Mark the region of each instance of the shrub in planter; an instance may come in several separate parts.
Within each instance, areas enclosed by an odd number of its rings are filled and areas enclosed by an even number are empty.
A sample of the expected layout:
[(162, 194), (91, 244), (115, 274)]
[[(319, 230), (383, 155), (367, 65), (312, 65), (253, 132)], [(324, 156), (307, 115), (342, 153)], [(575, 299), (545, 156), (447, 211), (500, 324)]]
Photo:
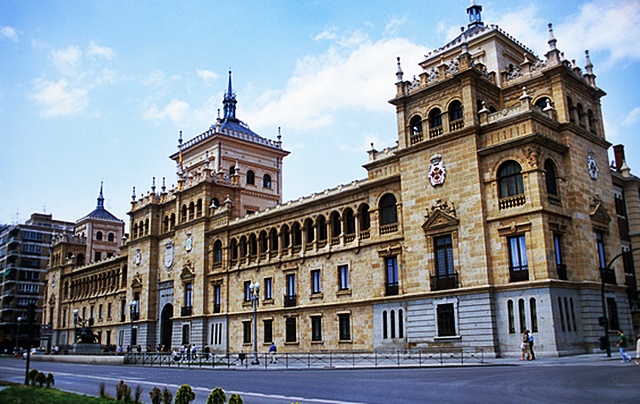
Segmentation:
[(34, 368), (29, 371), (27, 375), (27, 383), (28, 385), (30, 381), (31, 383), (31, 384), (35, 385), (35, 378), (39, 372), (38, 370)]
[(229, 399), (228, 404), (243, 404), (243, 400), (240, 395), (236, 394), (232, 394)]
[(216, 387), (209, 395), (207, 400), (207, 404), (222, 404), (226, 403), (226, 395), (223, 390), (219, 387)]
[(34, 376), (34, 384), (37, 383), (42, 388), (47, 379), (46, 375), (42, 372), (37, 371), (39, 372)]
[(167, 387), (165, 386), (162, 393), (162, 403), (165, 404), (172, 404), (173, 398), (173, 394), (169, 391)]
[(152, 404), (161, 404), (162, 402), (162, 393), (160, 389), (156, 387), (154, 387), (149, 393), (150, 399)]
[(192, 389), (190, 385), (186, 384), (183, 384), (176, 393), (175, 398), (175, 404), (188, 404), (195, 400), (196, 396)]
[(49, 388), (54, 385), (55, 385), (54, 375), (52, 373), (48, 373), (46, 379), (46, 387)]
[(141, 403), (140, 399), (142, 395), (143, 391), (143, 388), (139, 385), (137, 385), (134, 394), (134, 403)]

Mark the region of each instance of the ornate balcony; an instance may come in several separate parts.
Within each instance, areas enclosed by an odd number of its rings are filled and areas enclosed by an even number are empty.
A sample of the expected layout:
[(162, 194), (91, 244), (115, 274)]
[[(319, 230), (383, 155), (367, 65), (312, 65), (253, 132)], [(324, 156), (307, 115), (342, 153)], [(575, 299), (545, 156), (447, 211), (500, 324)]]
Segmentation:
[(286, 295), (284, 297), (284, 307), (296, 307), (297, 305), (297, 297), (294, 295), (290, 296)]
[(520, 194), (522, 195), (517, 195), (503, 198), (499, 199), (499, 209), (502, 210), (520, 206), (524, 205), (526, 202), (526, 198), (524, 194)]
[(459, 287), (457, 271), (449, 274), (436, 275), (432, 275), (430, 281), (431, 279), (431, 290), (434, 291), (442, 290), (455, 289)]
[(193, 307), (191, 306), (181, 307), (181, 317), (190, 316), (193, 314)]

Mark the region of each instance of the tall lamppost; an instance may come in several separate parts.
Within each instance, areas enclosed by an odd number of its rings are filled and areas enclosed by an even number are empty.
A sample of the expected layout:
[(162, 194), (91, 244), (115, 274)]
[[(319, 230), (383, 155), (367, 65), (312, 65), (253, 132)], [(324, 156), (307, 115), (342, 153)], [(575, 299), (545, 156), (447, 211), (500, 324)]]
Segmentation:
[(19, 352), (19, 348), (20, 330), (20, 326), (21, 322), (25, 319), (21, 316), (18, 316), (17, 319), (17, 330), (16, 343), (15, 352), (17, 353)]
[(611, 267), (612, 265), (617, 259), (625, 254), (629, 254), (636, 250), (640, 250), (640, 247), (625, 251), (624, 251), (613, 257), (606, 267), (600, 268), (601, 278), (601, 297), (602, 311), (603, 315), (599, 319), (599, 323), (604, 329), (604, 335), (601, 339), (601, 348), (603, 344), (605, 350), (606, 348), (607, 357), (611, 357), (611, 353), (609, 337), (609, 321), (605, 297), (605, 281), (609, 272), (614, 270)]
[(259, 292), (260, 284), (256, 282), (249, 285), (254, 314), (253, 322), (254, 324), (253, 329), (254, 355), (254, 359), (251, 364), (259, 364), (257, 349), (257, 308), (259, 301)]
[(78, 335), (77, 330), (77, 325), (79, 318), (79, 308), (78, 310), (77, 308), (73, 310), (74, 328), (74, 343), (77, 343), (77, 339)]
[(137, 320), (138, 306), (138, 302), (134, 300), (130, 304), (130, 311), (131, 329), (130, 344), (132, 351), (134, 348), (134, 343), (138, 341), (134, 341), (133, 337), (134, 327), (134, 320)]

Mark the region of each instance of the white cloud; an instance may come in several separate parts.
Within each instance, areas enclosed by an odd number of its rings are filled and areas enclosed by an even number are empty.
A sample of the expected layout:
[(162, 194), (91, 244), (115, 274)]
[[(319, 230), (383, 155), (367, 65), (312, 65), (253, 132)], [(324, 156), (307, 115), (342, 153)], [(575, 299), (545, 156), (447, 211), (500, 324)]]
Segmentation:
[(41, 116), (49, 118), (51, 117), (72, 115), (85, 109), (88, 103), (88, 97), (87, 90), (72, 86), (66, 79), (62, 79), (56, 82), (40, 79), (35, 79), (34, 84), (35, 93), (30, 96), (36, 103), (45, 108)]
[(112, 48), (104, 46), (99, 45), (93, 41), (91, 41), (87, 50), (87, 54), (91, 56), (95, 59), (99, 58), (103, 58), (107, 60), (111, 60), (115, 57), (115, 53)]
[(14, 42), (18, 42), (18, 34), (15, 28), (8, 26), (0, 26), (0, 38), (5, 38), (10, 40)]
[(76, 46), (68, 46), (67, 48), (50, 51), (50, 57), (57, 70), (62, 74), (68, 76), (76, 76), (80, 69), (82, 62), (82, 51)]
[(314, 39), (315, 41), (328, 40), (334, 40), (338, 38), (335, 27), (332, 27), (316, 35)]
[(385, 36), (393, 36), (397, 35), (400, 27), (405, 24), (407, 20), (406, 15), (404, 18), (400, 19), (393, 19), (389, 21), (385, 27), (385, 28), (384, 32)]
[(148, 120), (159, 122), (168, 119), (174, 122), (182, 122), (189, 111), (189, 104), (183, 100), (174, 99), (161, 109), (154, 105), (148, 108), (143, 117)]
[(257, 126), (278, 124), (293, 129), (307, 129), (323, 127), (335, 121), (334, 113), (350, 108), (374, 111), (387, 111), (389, 107), (386, 100), (394, 96), (396, 56), (403, 56), (403, 65), (407, 70), (415, 68), (427, 49), (404, 39), (385, 39), (374, 42), (363, 34), (357, 32), (346, 37), (337, 39), (326, 52), (319, 55), (309, 55), (297, 61), (295, 73), (288, 81), (284, 91), (267, 90), (258, 98), (260, 103), (256, 104), (257, 111), (250, 114), (252, 124)]
[(218, 74), (212, 71), (208, 70), (201, 69), (197, 69), (197, 73), (200, 78), (202, 78), (206, 85), (210, 85), (214, 83), (217, 79), (218, 78)]
[(627, 114), (624, 118), (622, 122), (623, 127), (624, 126), (633, 126), (640, 122), (640, 107), (636, 107)]

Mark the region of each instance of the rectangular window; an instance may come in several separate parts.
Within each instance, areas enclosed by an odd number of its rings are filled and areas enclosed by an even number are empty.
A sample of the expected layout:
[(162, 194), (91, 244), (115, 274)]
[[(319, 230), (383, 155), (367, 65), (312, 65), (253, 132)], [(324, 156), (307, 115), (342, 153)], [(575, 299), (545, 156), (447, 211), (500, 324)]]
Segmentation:
[(350, 288), (349, 281), (349, 270), (348, 265), (341, 265), (339, 266), (338, 267), (338, 276), (339, 290), (347, 290)]
[(193, 287), (192, 283), (188, 283), (186, 284), (185, 285), (185, 307), (192, 307), (192, 295)]
[(265, 278), (264, 281), (264, 298), (265, 300), (269, 300), (273, 299), (273, 289), (272, 278)]
[(508, 322), (509, 334), (515, 334), (515, 322), (514, 309), (514, 305), (512, 300), (508, 300), (507, 302), (508, 316)]
[(519, 319), (520, 333), (525, 333), (523, 332), (527, 329), (526, 324), (526, 319), (525, 304), (524, 299), (519, 299), (518, 303)]
[(214, 284), (214, 313), (220, 313), (221, 311), (221, 286), (220, 284), (216, 284), (215, 286)]
[(293, 307), (297, 305), (296, 300), (297, 295), (296, 292), (296, 277), (294, 273), (286, 275), (286, 289), (285, 302), (284, 307)]
[(263, 343), (269, 343), (273, 342), (273, 339), (272, 334), (273, 336), (272, 328), (273, 324), (273, 320), (269, 319), (267, 320), (263, 320), (264, 339)]
[(100, 304), (98, 310), (98, 319), (102, 319), (103, 317), (103, 306), (104, 305)]
[(437, 307), (437, 314), (438, 336), (442, 337), (449, 336), (455, 336), (456, 334), (454, 307), (453, 303), (448, 303), (446, 304), (439, 304)]
[(606, 260), (604, 244), (604, 235), (602, 231), (596, 231), (595, 233), (597, 244), (598, 255), (599, 263), (599, 267), (604, 269), (605, 267), (606, 269)]
[(250, 302), (251, 300), (251, 294), (252, 294), (250, 286), (251, 285), (251, 281), (245, 281), (244, 284), (244, 301), (246, 302)]
[(312, 316), (311, 319), (311, 325), (312, 341), (313, 341), (317, 342), (322, 341), (322, 317), (320, 316)]
[(94, 255), (94, 262), (97, 262), (101, 260), (101, 252), (95, 252)]
[(109, 318), (109, 320), (112, 316), (112, 303), (108, 303), (107, 306), (107, 318)]
[[(182, 327), (182, 345), (189, 344), (190, 342), (190, 329), (189, 324), (183, 324)], [(136, 330), (135, 327), (134, 330)]]
[(297, 335), (296, 337), (297, 332), (296, 327), (296, 318), (294, 317), (288, 317), (290, 318), (286, 318), (286, 333), (285, 338), (286, 336), (286, 342), (296, 342), (297, 340)]
[(386, 296), (397, 295), (399, 292), (399, 283), (397, 256), (394, 256), (385, 258), (386, 278)]
[(554, 243), (555, 260), (556, 262), (557, 272), (559, 279), (563, 280), (567, 280), (566, 266), (563, 261), (562, 250), (562, 240), (561, 235), (555, 234), (553, 235)]
[(339, 340), (342, 341), (350, 341), (351, 339), (350, 326), (350, 314), (340, 314), (338, 315), (339, 319)]
[(251, 342), (251, 321), (245, 321), (241, 324), (243, 324), (243, 343), (246, 344), (250, 344)]
[(62, 327), (66, 327), (67, 317), (67, 309), (65, 308), (62, 313)]
[(316, 269), (311, 271), (311, 293), (313, 294), (317, 294), (321, 293), (322, 289), (321, 288), (321, 274), (319, 269)]
[(609, 322), (609, 330), (617, 330), (620, 328), (619, 324), (619, 320), (617, 307), (617, 303), (615, 298), (607, 298), (606, 301), (608, 310)]
[(518, 236), (508, 237), (509, 257), (509, 266), (510, 282), (525, 281), (529, 279), (528, 270), (528, 264), (525, 235), (516, 235)]

